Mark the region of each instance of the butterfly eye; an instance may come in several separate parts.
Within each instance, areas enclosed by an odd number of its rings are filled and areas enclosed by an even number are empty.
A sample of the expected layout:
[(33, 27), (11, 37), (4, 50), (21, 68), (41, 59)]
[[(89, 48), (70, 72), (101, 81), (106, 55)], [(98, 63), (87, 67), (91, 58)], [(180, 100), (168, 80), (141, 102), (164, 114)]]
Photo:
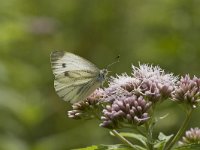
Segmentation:
[(101, 82), (105, 80), (105, 76), (101, 71), (98, 76), (97, 80)]
[(104, 75), (104, 79), (105, 77), (110, 71), (106, 70), (108, 69), (104, 69), (103, 68), (102, 73)]

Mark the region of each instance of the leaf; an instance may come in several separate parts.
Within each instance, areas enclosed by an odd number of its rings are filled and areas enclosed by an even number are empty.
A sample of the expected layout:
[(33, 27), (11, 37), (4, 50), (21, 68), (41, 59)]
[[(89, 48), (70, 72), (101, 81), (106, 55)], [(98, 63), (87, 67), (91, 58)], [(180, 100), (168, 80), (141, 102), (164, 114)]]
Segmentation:
[(161, 150), (165, 147), (166, 143), (170, 140), (173, 135), (168, 135), (170, 136), (164, 135), (161, 131), (158, 136), (158, 141), (157, 139), (156, 143), (154, 147), (160, 150)]
[(185, 145), (174, 148), (174, 150), (200, 150), (200, 144), (189, 144)]
[(92, 145), (94, 146), (91, 146), (84, 148), (72, 149), (75, 150), (97, 150), (98, 148), (98, 146), (96, 145)]
[(168, 135), (170, 136), (165, 135), (161, 132), (160, 131), (158, 138), (160, 140), (164, 140), (168, 142), (173, 135)]
[(167, 118), (169, 114), (165, 114), (164, 116), (160, 116), (159, 119), (161, 120), (166, 118), (166, 116)]
[(115, 144), (117, 145), (100, 145), (98, 150), (132, 150), (132, 148), (128, 147), (125, 145), (119, 144)]
[(72, 150), (132, 150), (132, 148), (128, 147), (125, 145), (119, 144), (115, 144), (117, 145), (95, 145), (84, 148), (74, 149)]
[[(147, 141), (147, 138), (143, 136), (140, 134), (131, 133), (125, 132), (120, 132), (119, 134), (124, 137), (132, 138), (137, 140), (141, 142), (145, 147), (147, 147), (147, 143), (146, 145)], [(112, 132), (111, 135), (113, 135)]]

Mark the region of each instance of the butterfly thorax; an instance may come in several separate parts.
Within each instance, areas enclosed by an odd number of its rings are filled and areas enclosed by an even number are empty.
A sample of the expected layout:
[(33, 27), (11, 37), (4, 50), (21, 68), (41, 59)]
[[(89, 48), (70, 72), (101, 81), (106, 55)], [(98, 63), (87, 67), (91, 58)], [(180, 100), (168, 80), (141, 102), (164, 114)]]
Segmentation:
[(108, 70), (107, 69), (104, 69), (100, 70), (97, 80), (100, 82), (102, 82), (106, 80), (106, 77), (108, 73)]

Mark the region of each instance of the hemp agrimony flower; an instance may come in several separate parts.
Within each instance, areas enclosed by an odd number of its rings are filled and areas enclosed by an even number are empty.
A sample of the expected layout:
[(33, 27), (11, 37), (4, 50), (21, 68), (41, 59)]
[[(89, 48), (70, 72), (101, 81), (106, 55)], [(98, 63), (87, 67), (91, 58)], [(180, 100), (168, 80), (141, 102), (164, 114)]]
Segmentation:
[(69, 118), (78, 119), (88, 119), (92, 118), (97, 117), (96, 114), (97, 116), (100, 110), (101, 113), (101, 107), (100, 102), (103, 102), (104, 92), (104, 90), (100, 88), (96, 90), (84, 101), (78, 102), (79, 103), (74, 103), (72, 106), (73, 110), (69, 111), (68, 112), (68, 116)]
[(117, 75), (117, 77), (111, 77), (110, 81), (109, 82), (109, 86), (103, 90), (105, 90), (105, 100), (108, 102), (112, 102), (116, 100), (121, 97), (128, 96), (133, 94), (135, 89), (138, 87), (140, 81), (135, 78), (132, 77), (127, 75), (128, 74), (124, 74), (120, 75)]
[(171, 96), (171, 92), (174, 90), (177, 79), (172, 73), (168, 74), (166, 73), (159, 67), (158, 66), (154, 67), (152, 65), (148, 65), (144, 64), (145, 65), (141, 65), (138, 67), (132, 66), (133, 70), (132, 76), (128, 76), (127, 74), (117, 75), (117, 77), (112, 77), (109, 83), (109, 87), (105, 89), (108, 101), (112, 101), (118, 97), (122, 96), (123, 95), (132, 95), (133, 93), (138, 96), (142, 95), (146, 98), (145, 99), (153, 102), (157, 102), (160, 100), (168, 98)]
[(181, 141), (179, 141), (179, 145), (192, 144), (200, 144), (200, 130), (197, 126), (196, 128), (192, 128), (189, 130), (185, 132), (185, 136), (183, 136)]
[(182, 76), (180, 80), (181, 81), (178, 81), (177, 85), (174, 92), (173, 93), (172, 98), (173, 96), (173, 100), (181, 103), (185, 103), (188, 104), (194, 108), (197, 106), (200, 100), (200, 79), (195, 76), (192, 78), (191, 79), (189, 75), (185, 75), (184, 77)]
[(140, 125), (144, 124), (149, 118), (148, 111), (151, 105), (151, 102), (146, 102), (142, 96), (138, 97), (135, 95), (131, 95), (133, 96), (125, 96), (118, 99), (114, 101), (111, 105), (107, 105), (105, 109), (103, 111), (104, 116), (101, 118), (103, 121), (103, 122), (100, 126), (113, 129), (123, 127), (123, 124), (128, 123), (126, 124)]
[(176, 81), (177, 81), (177, 77), (176, 77), (171, 73), (169, 74), (165, 73), (159, 66), (152, 67), (154, 66), (150, 65), (144, 64), (145, 65), (141, 65), (138, 67), (132, 66), (133, 70), (133, 74), (132, 72), (133, 77), (140, 81), (140, 83), (137, 89), (136, 89), (138, 92), (143, 94), (149, 100), (153, 102), (156, 102), (163, 99), (170, 97), (171, 93), (174, 89)]
[(151, 107), (152, 103), (154, 103), (162, 99), (168, 98), (171, 94), (174, 89), (175, 81), (178, 79), (171, 74), (166, 74), (162, 69), (157, 66), (155, 67), (147, 65), (140, 65), (139, 68), (133, 66), (133, 71), (132, 76), (128, 76), (127, 74), (117, 75), (117, 77), (112, 77), (109, 83), (108, 88), (105, 88), (105, 101), (110, 102), (103, 111), (102, 119), (103, 123), (100, 126), (108, 128), (118, 128), (123, 127), (124, 124), (141, 125), (147, 121), (152, 116), (149, 116), (148, 112)]

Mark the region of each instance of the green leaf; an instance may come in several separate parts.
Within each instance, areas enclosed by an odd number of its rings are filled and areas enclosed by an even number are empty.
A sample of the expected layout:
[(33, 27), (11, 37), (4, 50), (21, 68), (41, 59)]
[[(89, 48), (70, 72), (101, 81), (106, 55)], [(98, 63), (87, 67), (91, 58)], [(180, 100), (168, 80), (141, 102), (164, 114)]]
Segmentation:
[(167, 117), (168, 117), (169, 114), (165, 114), (165, 115), (159, 117), (160, 120), (165, 119)]
[(147, 143), (146, 145), (147, 141), (147, 138), (143, 136), (140, 134), (131, 133), (125, 132), (120, 132), (119, 134), (123, 136), (124, 137), (133, 138), (139, 141), (146, 147), (147, 147)]
[(98, 148), (98, 146), (96, 145), (92, 145), (94, 146), (91, 146), (84, 148), (72, 149), (75, 150), (97, 150)]
[(158, 141), (157, 139), (156, 143), (154, 147), (160, 150), (161, 150), (165, 147), (166, 143), (170, 140), (173, 135), (168, 135), (170, 136), (164, 135), (161, 131), (158, 136)]
[(174, 150), (200, 150), (200, 144), (189, 144), (185, 145), (174, 148)]
[(95, 145), (84, 148), (74, 149), (72, 150), (132, 150), (132, 148), (126, 146), (121, 144), (117, 144), (115, 145)]
[(160, 141), (164, 140), (168, 142), (173, 135), (169, 135), (169, 136), (166, 135), (161, 132), (160, 131), (158, 138)]
[(132, 148), (126, 146), (121, 144), (117, 144), (115, 145), (100, 145), (98, 150), (132, 150)]

